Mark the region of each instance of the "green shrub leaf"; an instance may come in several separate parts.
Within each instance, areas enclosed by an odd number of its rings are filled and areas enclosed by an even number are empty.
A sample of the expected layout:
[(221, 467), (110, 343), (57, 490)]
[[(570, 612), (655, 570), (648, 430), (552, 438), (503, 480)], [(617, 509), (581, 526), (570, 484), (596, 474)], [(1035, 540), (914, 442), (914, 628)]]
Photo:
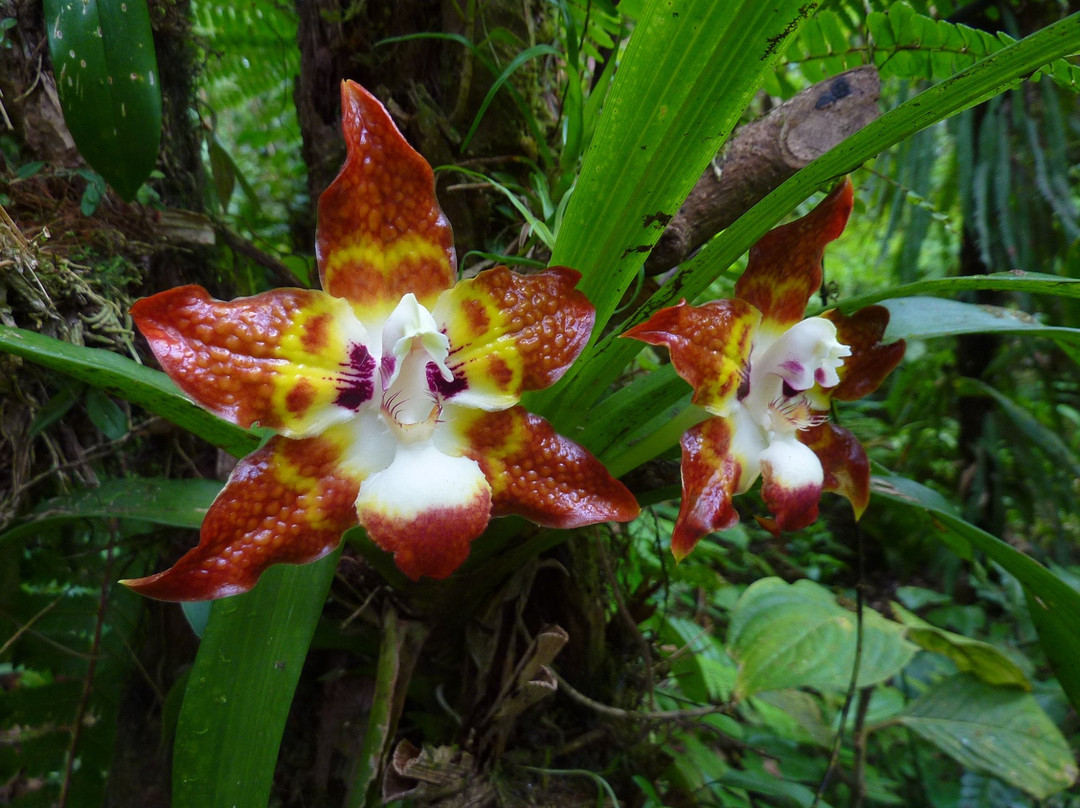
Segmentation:
[(987, 643), (971, 639), (931, 624), (894, 602), (890, 605), (900, 623), (907, 627), (906, 637), (926, 650), (944, 655), (954, 662), (960, 671), (973, 673), (988, 684), (1002, 686), (1014, 686), (1030, 691), (1031, 685), (1023, 671), (1007, 656), (997, 648)]
[(897, 719), (966, 767), (995, 776), (1041, 799), (1067, 788), (1077, 778), (1077, 765), (1065, 738), (1031, 695), (1019, 689), (992, 686), (970, 674), (963, 674), (940, 681), (904, 710)]
[[(728, 637), (728, 653), (740, 664), (736, 685), (736, 698), (742, 698), (766, 690), (797, 687), (809, 687), (840, 692), (848, 688), (855, 659), (857, 621), (854, 613), (840, 606), (828, 590), (807, 579), (789, 584), (778, 578), (764, 578), (751, 585), (735, 605)], [(868, 608), (863, 608), (863, 644), (858, 680), (860, 687), (883, 681), (903, 668), (916, 652), (916, 646), (905, 640), (903, 628)]]

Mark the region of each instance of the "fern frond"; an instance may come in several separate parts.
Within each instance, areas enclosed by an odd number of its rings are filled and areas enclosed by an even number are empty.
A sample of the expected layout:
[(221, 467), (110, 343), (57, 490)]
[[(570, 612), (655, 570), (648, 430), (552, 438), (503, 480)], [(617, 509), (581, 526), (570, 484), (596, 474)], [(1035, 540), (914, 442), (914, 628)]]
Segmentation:
[[(884, 76), (891, 75), (905, 78), (944, 79), (1017, 41), (1003, 32), (993, 34), (961, 24), (954, 24), (918, 13), (906, 2), (890, 4), (887, 11), (867, 14), (866, 25), (873, 42), (874, 61)], [(1044, 74), (1060, 85), (1075, 92), (1080, 92), (1080, 68), (1062, 59), (1058, 59), (1031, 77), (1034, 81)]]

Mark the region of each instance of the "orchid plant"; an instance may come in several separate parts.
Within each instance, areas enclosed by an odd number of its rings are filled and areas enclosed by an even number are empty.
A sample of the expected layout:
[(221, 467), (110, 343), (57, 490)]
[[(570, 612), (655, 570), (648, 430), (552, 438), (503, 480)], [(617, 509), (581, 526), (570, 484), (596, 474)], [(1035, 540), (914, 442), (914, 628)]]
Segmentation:
[[(205, 518), (199, 545), (166, 571), (124, 583), (142, 594), (165, 600), (210, 599), (244, 592), (270, 564), (310, 562), (335, 549), (344, 530), (358, 522), (409, 578), (445, 578), (460, 566), (492, 514), (518, 513), (544, 525), (563, 528), (635, 518), (639, 509), (632, 495), (592, 455), (516, 404), (524, 390), (544, 388), (560, 378), (588, 342), (595, 310), (576, 286), (580, 273), (562, 266), (525, 277), (500, 266), (458, 283), (451, 229), (435, 198), (432, 168), (407, 143), (382, 105), (359, 84), (342, 84), (343, 126), (348, 152), (342, 171), (320, 199), (317, 255), (324, 290), (280, 289), (232, 302), (214, 301), (202, 287), (184, 286), (140, 300), (131, 312), (162, 366), (181, 389), (210, 411), (243, 427), (259, 424), (278, 433), (239, 464)], [(739, 521), (732, 499), (763, 477), (762, 495), (774, 516), (758, 520), (774, 533), (813, 523), (823, 489), (842, 493), (861, 516), (869, 497), (869, 463), (853, 433), (827, 420), (830, 401), (858, 398), (874, 390), (903, 356), (904, 343), (881, 344), (889, 313), (875, 306), (846, 317), (834, 311), (802, 320), (808, 298), (821, 286), (823, 247), (842, 232), (852, 207), (852, 184), (846, 179), (807, 216), (771, 231), (755, 245), (733, 299), (665, 308), (625, 335), (669, 348), (676, 371), (694, 387), (693, 403), (710, 416), (683, 435), (683, 495), (670, 546), (677, 559), (686, 556), (701, 537)]]
[(768, 232), (751, 250), (748, 265), (735, 286), (735, 297), (690, 307), (685, 300), (627, 331), (625, 336), (668, 347), (676, 372), (695, 388), (691, 403), (703, 409), (706, 417), (682, 436), (682, 499), (671, 542), (675, 558), (685, 557), (705, 534), (732, 527), (740, 519), (731, 499), (763, 478), (762, 496), (773, 515), (757, 520), (774, 533), (804, 527), (816, 520), (822, 490), (835, 491), (849, 499), (858, 518), (868, 505), (870, 470), (866, 453), (855, 435), (827, 418), (832, 400), (854, 400), (873, 392), (904, 356), (904, 341), (882, 344), (889, 311), (877, 305), (862, 309), (850, 317), (833, 310), (803, 320), (808, 299), (822, 286), (824, 245), (841, 235), (854, 202), (852, 184), (846, 178), (809, 215)]
[[(380, 102), (352, 82), (342, 86), (346, 166), (320, 200), (317, 254), (322, 290), (280, 289), (225, 303), (190, 285), (138, 301), (131, 312), (161, 366), (199, 411), (159, 374), (108, 351), (64, 344), (0, 322), (0, 349), (70, 374), (242, 455), (256, 445), (250, 426), (273, 435), (240, 461), (222, 491), (211, 480), (120, 479), (94, 499), (110, 520), (203, 527), (199, 544), (165, 572), (124, 582), (136, 592), (164, 600), (216, 599), (250, 590), (269, 565), (319, 563), (274, 568), (252, 592), (213, 605), (191, 673), (172, 686), (183, 697), (175, 733), (173, 805), (267, 805), (292, 698), (314, 636), (343, 605), (370, 623), (353, 658), (373, 697), (358, 749), (344, 764), (349, 806), (380, 804), (382, 775), (419, 772), (394, 743), (407, 734), (472, 787), (490, 775), (583, 772), (515, 765), (549, 758), (498, 755), (521, 706), (557, 688), (587, 707), (571, 745), (596, 737), (592, 712), (633, 723), (677, 720), (686, 731), (678, 744), (656, 744), (653, 731), (619, 765), (629, 801), (723, 800), (731, 789), (800, 795), (814, 773), (776, 778), (768, 750), (751, 749), (738, 767), (716, 751), (717, 724), (690, 720), (721, 709), (734, 730), (753, 721), (757, 692), (812, 687), (821, 731), (850, 726), (832, 711), (844, 691), (863, 694), (904, 669), (919, 643), (960, 667), (870, 726), (855, 716), (856, 739), (882, 738), (881, 755), (899, 748), (891, 733), (933, 723), (931, 742), (975, 772), (1005, 772), (1038, 800), (1070, 786), (1075, 755), (1025, 689), (1035, 681), (989, 646), (902, 617), (903, 627), (868, 609), (857, 630), (832, 592), (773, 579), (747, 586), (734, 605), (705, 597), (702, 579), (742, 587), (720, 552), (699, 554), (676, 570), (650, 554), (668, 540), (664, 519), (641, 520), (608, 545), (580, 541), (561, 550), (591, 611), (567, 625), (578, 650), (597, 651), (619, 692), (559, 661), (560, 679), (541, 677), (554, 631), (528, 636), (547, 615), (550, 589), (532, 584), (539, 553), (571, 534), (540, 531), (482, 567), (480, 555), (507, 547), (511, 522), (462, 570), (474, 539), (505, 513), (559, 529), (634, 518), (640, 510), (629, 490), (601, 465), (629, 473), (667, 452), (682, 433), (682, 492), (669, 549), (683, 560), (701, 539), (754, 511), (736, 500), (762, 479), (760, 525), (776, 534), (814, 522), (823, 491), (840, 493), (861, 518), (871, 493), (868, 454), (834, 405), (870, 394), (901, 359), (905, 343), (886, 340), (886, 326), (909, 339), (999, 331), (1058, 339), (1074, 351), (1075, 332), (997, 315), (989, 326), (969, 304), (910, 295), (984, 289), (1077, 297), (1067, 278), (1008, 273), (924, 280), (911, 289), (875, 277), (862, 303), (806, 318), (807, 303), (822, 284), (823, 250), (843, 232), (853, 201), (845, 180), (808, 215), (761, 237), (729, 300), (696, 301), (775, 222), (813, 193), (899, 142), (1080, 48), (1080, 17), (1063, 20), (918, 93), (807, 165), (700, 249), (635, 312), (623, 340), (612, 321), (651, 248), (759, 91), (790, 71), (784, 55), (801, 28), (820, 35), (812, 3), (688, 2), (619, 4), (619, 41), (599, 76), (568, 13), (565, 59), (550, 59), (560, 116), (558, 133), (537, 131), (532, 146), (562, 148), (533, 178), (537, 197), (527, 224), (547, 226), (553, 267), (523, 276), (500, 266), (460, 280), (450, 226), (435, 197), (432, 168), (406, 143)], [(881, 475), (873, 489), (887, 505), (930, 520), (938, 531), (1016, 576), (1016, 596), (1065, 692), (1079, 704), (1077, 595), (1057, 573), (960, 518), (934, 491), (902, 477)], [(78, 636), (93, 637), (75, 721), (46, 723), (75, 727), (63, 766), (97, 777), (108, 765), (87, 765), (91, 724), (106, 726), (112, 695), (103, 642), (115, 642), (127, 665), (130, 618), (106, 623), (107, 608), (131, 602), (113, 587), (115, 563), (146, 571), (111, 526), (95, 619)], [(444, 585), (389, 588), (378, 555), (366, 545), (362, 601), (340, 581), (324, 614), (340, 536), (356, 525), (411, 578), (451, 578)], [(823, 796), (887, 793), (868, 764)], [(913, 25), (908, 13), (867, 12), (865, 31), (942, 31)], [(512, 61), (483, 103), (511, 89), (514, 69), (553, 50), (541, 43)], [(652, 359), (631, 364), (642, 343), (666, 347), (672, 367), (647, 375)], [(913, 50), (899, 41), (865, 53), (885, 70)], [(447, 702), (437, 663), (451, 657), (463, 693)], [(641, 470), (639, 494), (652, 504), (672, 493)], [(794, 638), (818, 617), (829, 633), (813, 635), (814, 660)], [(892, 654), (862, 655), (854, 633), (887, 642)], [(40, 630), (38, 600), (29, 600), (17, 635)], [(609, 641), (621, 620), (642, 643), (627, 650)], [(956, 303), (967, 322), (930, 323), (943, 303)], [(684, 389), (675, 372), (694, 388), (688, 413), (669, 419)], [(836, 81), (814, 109), (829, 109), (851, 89)], [(189, 493), (181, 519), (160, 506), (179, 502), (176, 492)], [(812, 749), (796, 759), (822, 764), (817, 734)], [(604, 562), (626, 548), (625, 568), (611, 569)], [(624, 762), (655, 761), (639, 778)], [(684, 621), (683, 594), (700, 610)], [(64, 667), (53, 684), (73, 684)], [(424, 728), (407, 717), (426, 711)], [(483, 621), (498, 612), (499, 632)]]
[(575, 287), (580, 273), (560, 266), (526, 277), (500, 266), (458, 283), (451, 229), (435, 198), (433, 170), (407, 143), (380, 102), (355, 82), (342, 84), (343, 127), (348, 151), (344, 168), (319, 201), (317, 253), (323, 290), (279, 289), (231, 302), (214, 301), (202, 287), (184, 286), (137, 301), (131, 313), (162, 366), (182, 390), (211, 412), (242, 426), (262, 425), (278, 434), (241, 461), (205, 517), (199, 544), (165, 572), (124, 582), (135, 591), (163, 600), (199, 600), (233, 595), (250, 589), (269, 564), (311, 562), (336, 548), (345, 529), (359, 523), (408, 577), (446, 578), (466, 559), (471, 541), (485, 529), (492, 514), (518, 513), (540, 524), (563, 528), (635, 518), (639, 509), (632, 495), (585, 449), (554, 432), (547, 422), (516, 405), (523, 391), (545, 387), (558, 380), (587, 343), (595, 309)]

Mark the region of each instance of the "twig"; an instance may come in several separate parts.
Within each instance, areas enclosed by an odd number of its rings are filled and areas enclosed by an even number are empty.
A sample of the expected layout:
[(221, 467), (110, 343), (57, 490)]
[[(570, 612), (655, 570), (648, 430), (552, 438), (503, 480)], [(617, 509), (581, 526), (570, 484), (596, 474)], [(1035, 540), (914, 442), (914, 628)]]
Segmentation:
[(216, 224), (214, 229), (218, 236), (235, 252), (270, 270), (278, 281), (287, 286), (307, 288), (307, 284), (303, 283), (282, 261), (260, 249), (252, 243), (222, 224)]
[(112, 580), (113, 554), (116, 535), (115, 522), (110, 529), (110, 539), (106, 551), (105, 565), (93, 637), (91, 644), (86, 675), (83, 682), (83, 688), (71, 731), (71, 739), (68, 749), (64, 773), (59, 796), (57, 803), (58, 808), (66, 807), (76, 761), (81, 732), (88, 708), (93, 684), (105, 615), (108, 604), (109, 585)]
[(831, 779), (836, 766), (843, 740), (847, 717), (851, 704), (854, 699), (861, 664), (863, 633), (863, 618), (864, 556), (861, 527), (856, 523), (855, 527), (857, 550), (856, 615), (856, 644), (851, 677), (840, 715), (839, 724), (827, 767), (810, 807), (816, 808)]
[(63, 595), (61, 595), (40, 610), (23, 625), (19, 627), (16, 631), (0, 648), (0, 657), (26, 632), (33, 626), (35, 622), (57, 605), (63, 599)]
[(851, 808), (862, 808), (866, 794), (865, 773), (867, 735), (865, 731), (865, 726), (868, 710), (872, 695), (872, 689), (867, 687), (860, 690), (853, 736), (853, 742), (855, 755), (854, 766), (854, 781), (852, 791)]
[(596, 542), (602, 568), (610, 586), (619, 614), (625, 621), (639, 645), (645, 666), (648, 700), (650, 708), (655, 708), (655, 701), (654, 690), (655, 686), (651, 650), (647, 641), (634, 620), (627, 607), (620, 591), (618, 582), (612, 570), (606, 553), (604, 544), (597, 538)]
[(572, 700), (601, 714), (614, 718), (638, 721), (678, 721), (720, 713), (731, 713), (731, 705), (710, 705), (705, 707), (682, 710), (658, 711), (639, 711), (627, 710), (600, 703), (586, 696), (572, 686), (556, 671), (552, 669), (552, 673), (559, 684), (560, 690), (564, 691)]

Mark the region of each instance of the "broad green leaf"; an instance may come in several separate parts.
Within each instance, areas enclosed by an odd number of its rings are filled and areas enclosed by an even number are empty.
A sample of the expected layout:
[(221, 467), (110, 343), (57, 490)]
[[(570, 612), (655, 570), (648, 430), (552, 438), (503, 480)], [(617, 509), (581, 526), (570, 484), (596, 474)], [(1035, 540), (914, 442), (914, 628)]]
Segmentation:
[(894, 614), (900, 623), (907, 627), (906, 637), (926, 650), (944, 655), (954, 662), (960, 671), (973, 673), (988, 684), (1002, 686), (1015, 686), (1030, 692), (1031, 685), (1023, 671), (1004, 653), (992, 645), (965, 637), (930, 624), (893, 601), (891, 605)]
[(931, 293), (957, 294), (961, 292), (979, 290), (989, 290), (1013, 292), (1020, 294), (1046, 294), (1058, 297), (1080, 297), (1080, 279), (1016, 270), (991, 274), (921, 280), (909, 284), (881, 289), (861, 296), (844, 299), (836, 306), (847, 313), (887, 299), (909, 297)]
[(825, 721), (820, 697), (805, 691), (793, 689), (766, 691), (751, 698), (750, 703), (767, 726), (781, 736), (799, 743), (812, 743), (824, 748), (829, 748), (835, 739), (835, 730)]
[(1074, 706), (1080, 706), (1080, 594), (1038, 562), (995, 537), (959, 518), (937, 493), (911, 480), (896, 476), (875, 476), (872, 481), (874, 494), (904, 505), (921, 509), (930, 515), (932, 523), (943, 533), (947, 532), (969, 544), (1000, 565), (1022, 584), (1026, 592), (1030, 612), (1044, 651), (1051, 663), (1062, 687)]
[[(735, 696), (740, 699), (765, 690), (801, 687), (840, 692), (848, 688), (855, 660), (857, 619), (854, 613), (840, 606), (828, 590), (807, 579), (789, 584), (778, 578), (764, 578), (751, 585), (743, 594), (735, 606), (727, 640), (729, 655), (739, 663)], [(861, 687), (877, 683), (897, 673), (914, 655), (916, 647), (904, 639), (901, 626), (864, 607), (862, 649), (857, 683)]]
[(993, 306), (980, 305), (933, 297), (910, 297), (887, 300), (880, 303), (890, 311), (890, 319), (885, 334), (885, 339), (920, 339), (976, 333), (1006, 333), (1049, 337), (1067, 344), (1080, 346), (1080, 329), (1045, 325), (1026, 313)]
[(221, 488), (222, 483), (208, 480), (177, 480), (150, 478), (129, 478), (106, 481), (98, 487), (47, 500), (39, 504), (34, 513), (0, 534), (0, 543), (34, 535), (48, 527), (70, 521), (92, 518), (133, 519), (157, 524), (198, 529), (208, 509)]
[(0, 324), (0, 350), (22, 357), (43, 366), (59, 371), (111, 394), (143, 407), (192, 432), (236, 456), (242, 456), (256, 449), (260, 440), (257, 434), (229, 423), (201, 409), (186, 397), (164, 373), (152, 370), (111, 351), (74, 345), (29, 331)]
[[(814, 192), (916, 132), (990, 98), (1008, 88), (1018, 77), (1023, 77), (1054, 60), (1080, 51), (1080, 14), (1074, 14), (991, 55), (953, 77), (927, 89), (860, 130), (791, 177), (689, 259), (623, 326), (627, 328), (644, 321), (659, 309), (676, 303), (681, 298), (695, 299), (773, 225)], [(561, 425), (567, 432), (588, 413), (597, 414), (594, 406), (642, 345), (612, 333), (599, 340), (575, 365), (575, 378), (543, 401), (555, 402), (569, 414)], [(611, 250), (597, 241), (593, 249)], [(609, 205), (617, 198), (610, 194)]]
[(84, 159), (129, 202), (155, 166), (161, 134), (162, 101), (147, 0), (45, 0), (44, 7), (50, 51), (65, 121)]
[(248, 593), (215, 601), (189, 680), (179, 716), (174, 749), (172, 805), (176, 808), (206, 808), (211, 805), (235, 808), (267, 808), (277, 755), (296, 685), (339, 558), (340, 550), (310, 565), (276, 565), (264, 572), (255, 588)]
[(699, 793), (711, 783), (723, 777), (729, 770), (729, 765), (722, 755), (717, 755), (715, 749), (690, 732), (682, 732), (661, 748), (671, 759), (671, 766), (668, 770), (668, 776), (690, 793)]
[[(605, 102), (598, 128), (589, 146), (553, 250), (552, 263), (571, 266), (584, 273), (579, 287), (597, 308), (595, 335), (601, 332), (667, 224), (730, 133), (751, 98), (782, 52), (786, 41), (818, 4), (789, 0), (765, 3), (747, 0), (718, 3), (713, 0), (652, 0), (638, 20)], [(529, 408), (548, 416), (556, 427), (572, 426), (585, 414), (564, 398), (565, 385), (590, 362), (589, 347), (557, 387), (529, 395)], [(580, 383), (589, 389), (593, 383), (584, 377)]]
[(965, 767), (997, 777), (1042, 800), (1070, 786), (1077, 777), (1077, 765), (1067, 741), (1031, 695), (1019, 689), (993, 686), (968, 673), (946, 679), (934, 685), (897, 717), (898, 721), (925, 738)]

